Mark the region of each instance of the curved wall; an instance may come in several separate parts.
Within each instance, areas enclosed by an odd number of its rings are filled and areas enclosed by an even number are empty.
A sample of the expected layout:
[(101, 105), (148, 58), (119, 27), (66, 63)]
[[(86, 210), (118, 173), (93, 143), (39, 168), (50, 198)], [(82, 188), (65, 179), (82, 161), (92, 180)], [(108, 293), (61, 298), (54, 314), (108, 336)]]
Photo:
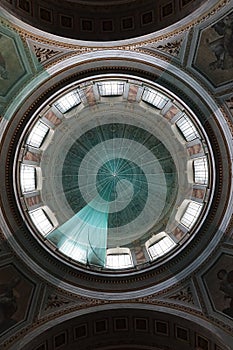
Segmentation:
[[(211, 251), (221, 238), (222, 233), (227, 225), (232, 207), (227, 208), (230, 182), (228, 167), (228, 159), (230, 150), (227, 145), (228, 130), (223, 137), (222, 128), (226, 128), (221, 115), (214, 102), (210, 97), (197, 83), (174, 66), (163, 61), (140, 54), (124, 52), (124, 59), (120, 56), (121, 52), (115, 51), (105, 51), (95, 54), (86, 54), (81, 57), (74, 57), (53, 67), (49, 71), (52, 79), (48, 79), (26, 99), (24, 105), (19, 108), (10, 124), (10, 128), (6, 131), (2, 151), (3, 158), (7, 157), (6, 174), (1, 168), (1, 178), (6, 177), (6, 187), (3, 191), (2, 201), (5, 215), (11, 230), (15, 233), (13, 238), (9, 232), (8, 237), (15, 250), (23, 250), (28, 264), (44, 277), (49, 278), (52, 283), (57, 284), (57, 278), (63, 278), (59, 283), (64, 288), (71, 291), (76, 291), (82, 294), (97, 295), (102, 298), (126, 298), (132, 295), (145, 294), (162, 289), (176, 281), (183, 278), (208, 257)], [(26, 125), (28, 120), (38, 108), (47, 98), (67, 85), (77, 80), (91, 75), (119, 73), (129, 73), (134, 75), (153, 80), (167, 88), (181, 98), (192, 111), (197, 115), (207, 134), (210, 139), (216, 166), (216, 180), (217, 184), (209, 213), (199, 228), (199, 234), (194, 236), (190, 243), (186, 242), (179, 254), (174, 253), (161, 263), (149, 266), (144, 270), (139, 270), (132, 274), (112, 274), (87, 271), (62, 262), (33, 237), (22, 222), (15, 201), (12, 180), (14, 157), (17, 147), (17, 141), (21, 136), (21, 131)], [(123, 291), (128, 293), (122, 294)]]
[(11, 2), (3, 0), (1, 4), (6, 9), (24, 22), (38, 28), (60, 36), (89, 41), (100, 41), (121, 40), (148, 34), (166, 27), (184, 18), (199, 8), (207, 0), (172, 0), (168, 2), (147, 0), (141, 1), (113, 1), (109, 2), (81, 1), (50, 1), (49, 4), (45, 1), (41, 0), (31, 1), (28, 0)]

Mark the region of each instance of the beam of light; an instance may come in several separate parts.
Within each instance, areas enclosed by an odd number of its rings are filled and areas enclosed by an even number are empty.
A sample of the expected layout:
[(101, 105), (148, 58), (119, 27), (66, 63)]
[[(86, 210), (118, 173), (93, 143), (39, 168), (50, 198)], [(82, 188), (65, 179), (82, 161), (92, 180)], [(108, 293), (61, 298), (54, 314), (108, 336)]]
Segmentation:
[(109, 203), (106, 201), (101, 201), (98, 196), (83, 208), (76, 214), (46, 237), (56, 244), (58, 249), (67, 256), (69, 256), (75, 260), (80, 261), (87, 264), (91, 264), (99, 266), (104, 266), (106, 257), (108, 221)]

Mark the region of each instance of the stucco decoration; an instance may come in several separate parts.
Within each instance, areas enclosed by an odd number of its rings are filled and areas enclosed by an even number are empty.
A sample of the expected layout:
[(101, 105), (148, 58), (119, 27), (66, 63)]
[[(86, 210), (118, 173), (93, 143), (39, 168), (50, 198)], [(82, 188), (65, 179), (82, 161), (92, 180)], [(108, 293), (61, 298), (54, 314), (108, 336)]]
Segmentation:
[(11, 328), (15, 326), (20, 322), (26, 320), (29, 309), (31, 305), (34, 288), (33, 284), (22, 274), (12, 265), (8, 265), (0, 267), (0, 334), (7, 332)]
[(172, 301), (176, 302), (180, 304), (189, 304), (189, 306), (192, 306), (196, 308), (200, 309), (200, 305), (196, 289), (195, 290), (194, 284), (190, 281), (182, 286), (182, 287), (176, 289), (172, 292), (169, 293), (168, 298)]
[(233, 320), (233, 256), (229, 254), (223, 253), (215, 263), (208, 271), (204, 276), (205, 287), (207, 291), (211, 301), (213, 309), (224, 314), (226, 316)]
[(186, 39), (186, 33), (183, 33), (167, 39), (159, 40), (153, 43), (146, 44), (142, 47), (153, 51), (158, 51), (158, 50), (162, 53), (164, 53), (169, 56), (171, 56), (171, 59), (175, 58), (180, 59), (184, 50), (185, 43)]
[[(67, 55), (72, 54), (73, 51), (74, 53), (74, 50), (66, 49), (64, 47), (58, 46), (49, 45), (44, 43), (27, 38), (27, 43), (32, 54), (39, 63), (43, 66), (51, 65), (57, 61), (58, 60), (63, 59), (64, 56), (67, 57)], [(75, 50), (76, 55), (77, 54), (77, 50)]]
[(72, 295), (64, 293), (64, 291), (60, 290), (50, 287), (45, 287), (42, 298), (40, 310), (38, 314), (38, 318), (40, 319), (52, 314), (61, 314), (62, 309), (64, 313), (68, 312), (64, 310), (67, 310), (78, 308), (84, 308), (88, 302), (87, 299), (81, 297), (77, 295)]
[(197, 52), (195, 60), (194, 65), (198, 70), (202, 72), (213, 85), (217, 87), (227, 83), (232, 80), (233, 72), (233, 51), (232, 47), (233, 37), (233, 12), (227, 14), (217, 22), (211, 25), (207, 28), (203, 30), (200, 34)]

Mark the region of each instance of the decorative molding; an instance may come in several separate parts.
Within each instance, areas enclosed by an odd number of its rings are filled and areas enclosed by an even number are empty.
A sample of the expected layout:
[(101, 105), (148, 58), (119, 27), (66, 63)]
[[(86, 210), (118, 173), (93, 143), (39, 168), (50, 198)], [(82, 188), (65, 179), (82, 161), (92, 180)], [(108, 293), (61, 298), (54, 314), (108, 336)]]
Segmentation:
[[(146, 43), (140, 48), (147, 51), (144, 51), (148, 54), (151, 52), (159, 54), (163, 54), (163, 59), (167, 56), (173, 56), (169, 59), (178, 58), (181, 52), (182, 44), (184, 43), (185, 39), (185, 35), (187, 35), (187, 33), (186, 32), (181, 35), (175, 35), (177, 36), (172, 35), (171, 37), (167, 39), (157, 40), (153, 43)], [(130, 48), (131, 50), (135, 50), (135, 48)]]
[(45, 61), (49, 60), (55, 56), (56, 56), (61, 52), (57, 51), (56, 51), (50, 48), (47, 48), (36, 45), (33, 45), (34, 51), (35, 54), (37, 58), (40, 63), (44, 63)]
[(29, 39), (42, 43), (46, 45), (51, 45), (55, 47), (62, 47), (67, 49), (78, 50), (82, 52), (87, 52), (106, 49), (122, 49), (126, 50), (133, 49), (149, 44), (157, 43), (162, 40), (169, 40), (173, 37), (183, 34), (195, 26), (207, 20), (215, 15), (223, 8), (228, 4), (229, 4), (231, 0), (222, 0), (217, 3), (215, 7), (211, 9), (211, 11), (205, 13), (194, 19), (189, 23), (185, 24), (181, 27), (171, 32), (166, 33), (151, 39), (152, 38), (148, 39), (131, 44), (131, 43), (128, 44), (107, 46), (99, 46), (97, 45), (92, 47), (87, 45), (83, 46), (79, 44), (75, 44), (75, 39), (72, 43), (68, 43), (64, 41), (58, 41), (46, 38), (45, 36), (37, 35), (18, 26), (0, 17), (0, 22), (4, 22), (9, 27), (15, 30), (20, 36), (26, 40)]
[[(68, 50), (57, 46), (51, 45), (47, 45), (43, 43), (37, 41), (35, 41), (28, 38), (26, 40), (28, 47), (34, 56), (42, 66), (52, 65), (57, 62), (58, 58), (60, 60), (65, 58), (70, 54), (74, 54), (73, 50)], [(77, 51), (75, 51), (75, 54), (77, 54)]]
[(173, 42), (168, 42), (163, 45), (161, 45), (157, 46), (157, 49), (161, 49), (160, 50), (165, 52), (169, 54), (174, 56), (178, 56), (181, 48), (182, 42), (183, 44), (183, 39), (178, 40)]
[(71, 301), (69, 300), (67, 300), (63, 297), (59, 295), (51, 293), (51, 294), (48, 295), (47, 300), (45, 306), (45, 311), (59, 308), (71, 303)]
[(178, 291), (169, 297), (169, 299), (175, 300), (186, 303), (193, 305), (195, 304), (192, 292), (190, 286), (188, 286)]
[[(118, 304), (118, 301), (111, 301), (80, 297), (81, 296), (76, 295), (76, 300), (81, 300), (84, 302), (78, 305), (76, 304), (71, 305), (63, 304), (63, 308), (59, 309), (59, 307), (55, 306), (58, 310), (52, 313), (44, 315), (41, 319), (35, 319), (33, 323), (22, 328), (12, 336), (4, 342), (5, 349), (16, 341), (27, 334), (33, 331), (42, 325), (61, 316), (66, 315), (72, 312), (82, 310), (93, 307), (98, 306), (111, 305)], [(134, 304), (146, 304), (165, 307), (169, 309), (185, 312), (191, 315), (198, 317), (203, 320), (210, 322), (214, 325), (219, 327), (228, 333), (232, 334), (233, 329), (230, 325), (223, 322), (216, 318), (210, 317), (202, 313), (202, 311), (192, 307), (183, 305), (179, 303), (173, 304), (175, 303), (163, 300), (158, 300), (158, 294), (153, 294), (153, 295), (141, 298), (126, 300), (122, 301), (123, 304), (133, 303)], [(62, 295), (61, 299), (65, 298)]]

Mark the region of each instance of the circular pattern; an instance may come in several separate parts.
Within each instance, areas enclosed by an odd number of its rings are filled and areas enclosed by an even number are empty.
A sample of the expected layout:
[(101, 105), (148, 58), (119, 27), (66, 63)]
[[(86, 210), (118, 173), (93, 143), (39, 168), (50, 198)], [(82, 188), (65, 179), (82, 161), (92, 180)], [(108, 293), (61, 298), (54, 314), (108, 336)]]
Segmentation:
[(205, 194), (209, 182), (208, 157), (203, 148), (205, 140), (191, 113), (187, 110), (166, 91), (148, 84), (130, 82), (122, 77), (117, 79), (110, 78), (73, 85), (51, 99), (46, 109), (38, 113), (37, 117), (24, 140), (24, 156), (19, 169), (21, 188), (27, 208), (26, 216), (31, 229), (43, 236), (42, 240), (60, 260), (71, 262), (80, 268), (86, 267), (94, 272), (107, 269), (141, 269), (157, 259), (161, 262), (164, 255), (169, 260), (186, 237), (193, 235), (202, 218), (206, 207)]
[(108, 230), (108, 246), (112, 247), (117, 242), (122, 245), (127, 244), (140, 237), (151, 228), (160, 220), (165, 217), (176, 197), (177, 191), (177, 170), (171, 155), (162, 142), (149, 132), (133, 125), (128, 124), (110, 123), (95, 127), (89, 130), (76, 140), (68, 152), (63, 165), (62, 176), (63, 191), (70, 206), (75, 214), (85, 211), (86, 215), (85, 223), (89, 220), (88, 211), (95, 212), (96, 222), (91, 221), (94, 228), (98, 225), (103, 225), (103, 221), (99, 222), (100, 212), (105, 214)]

